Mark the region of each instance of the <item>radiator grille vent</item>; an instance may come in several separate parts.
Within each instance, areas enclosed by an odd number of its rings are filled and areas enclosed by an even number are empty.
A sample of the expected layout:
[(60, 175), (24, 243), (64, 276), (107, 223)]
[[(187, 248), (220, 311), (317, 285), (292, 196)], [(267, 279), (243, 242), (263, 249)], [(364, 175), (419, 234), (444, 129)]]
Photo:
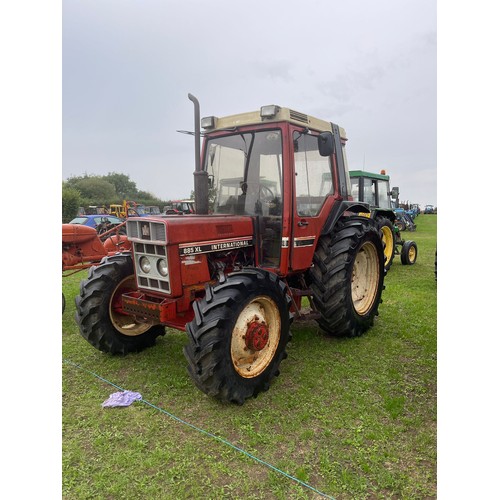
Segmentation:
[(142, 240), (157, 241), (166, 242), (166, 227), (164, 223), (146, 221), (143, 219), (137, 220), (127, 219), (127, 234), (130, 238), (134, 238)]
[(307, 124), (309, 122), (308, 117), (308, 116), (302, 113), (300, 113), (296, 111), (290, 110), (290, 118), (295, 120), (300, 121)]

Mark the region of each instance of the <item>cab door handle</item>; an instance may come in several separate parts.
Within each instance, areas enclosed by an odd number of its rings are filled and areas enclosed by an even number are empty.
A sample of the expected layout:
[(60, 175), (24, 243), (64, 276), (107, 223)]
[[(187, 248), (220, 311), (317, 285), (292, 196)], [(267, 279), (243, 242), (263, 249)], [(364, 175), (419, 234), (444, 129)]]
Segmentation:
[(302, 220), (298, 222), (298, 226), (301, 227), (307, 226), (309, 223), (309, 222), (305, 220)]

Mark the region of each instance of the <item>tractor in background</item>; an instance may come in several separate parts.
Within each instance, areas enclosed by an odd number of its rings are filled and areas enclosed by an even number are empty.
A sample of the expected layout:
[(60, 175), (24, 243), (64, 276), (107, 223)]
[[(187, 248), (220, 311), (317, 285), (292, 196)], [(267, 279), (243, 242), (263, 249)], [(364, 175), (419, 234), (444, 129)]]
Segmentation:
[(195, 205), (194, 200), (187, 199), (185, 200), (174, 200), (170, 201), (167, 205), (165, 205), (163, 209), (163, 213), (167, 215), (178, 214), (182, 215), (187, 214), (195, 214)]
[(382, 240), (384, 245), (385, 265), (386, 270), (390, 269), (395, 255), (400, 255), (402, 265), (413, 265), (416, 261), (418, 252), (416, 243), (410, 240), (406, 241), (401, 238), (402, 223), (399, 216), (392, 207), (393, 199), (399, 199), (399, 187), (390, 188), (390, 176), (383, 170), (378, 174), (357, 170), (349, 171), (353, 199), (368, 204), (371, 210), (365, 214), (375, 221), (382, 234)]
[[(62, 266), (63, 278), (72, 274), (99, 264), (104, 257), (130, 250), (131, 244), (127, 238), (123, 233), (125, 229), (125, 222), (108, 230), (100, 233), (99, 230), (88, 226), (77, 224), (62, 224)], [(62, 312), (64, 313), (66, 300), (63, 293), (62, 302)]]

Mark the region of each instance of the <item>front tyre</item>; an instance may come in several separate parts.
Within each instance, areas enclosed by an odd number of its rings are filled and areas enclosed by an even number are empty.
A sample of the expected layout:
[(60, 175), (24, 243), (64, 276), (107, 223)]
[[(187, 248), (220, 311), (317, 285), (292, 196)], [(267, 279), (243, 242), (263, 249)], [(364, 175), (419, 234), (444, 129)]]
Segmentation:
[(75, 298), (76, 309), (75, 318), (80, 330), (80, 334), (92, 345), (101, 351), (113, 354), (123, 354), (140, 351), (155, 344), (156, 337), (165, 333), (164, 327), (160, 325), (154, 325), (148, 322), (137, 322), (134, 317), (124, 313), (121, 307), (121, 294), (136, 290), (133, 263), (130, 253), (125, 253), (103, 258), (98, 266), (91, 267), (87, 279), (82, 281), (80, 285), (80, 295)]
[(188, 363), (188, 372), (198, 388), (205, 393), (223, 401), (243, 404), (247, 398), (256, 397), (258, 393), (268, 390), (271, 380), (279, 374), (279, 365), (286, 356), (285, 347), (290, 338), (290, 299), (283, 284), (275, 274), (259, 269), (252, 268), (229, 274), (226, 280), (214, 287), (206, 286), (206, 296), (193, 304), (195, 319), (186, 326), (189, 343), (183, 350)]
[(315, 265), (309, 270), (310, 285), (313, 292), (314, 301), (321, 316), (318, 322), (321, 327), (328, 335), (338, 337), (353, 337), (361, 335), (373, 325), (374, 316), (378, 314), (378, 308), (381, 298), (385, 273), (383, 247), (377, 228), (372, 220), (361, 217), (341, 218), (332, 233), (320, 237), (313, 261)]
[(418, 252), (416, 243), (410, 240), (404, 242), (402, 247), (401, 254), (401, 261), (403, 265), (412, 265), (416, 263), (417, 257)]

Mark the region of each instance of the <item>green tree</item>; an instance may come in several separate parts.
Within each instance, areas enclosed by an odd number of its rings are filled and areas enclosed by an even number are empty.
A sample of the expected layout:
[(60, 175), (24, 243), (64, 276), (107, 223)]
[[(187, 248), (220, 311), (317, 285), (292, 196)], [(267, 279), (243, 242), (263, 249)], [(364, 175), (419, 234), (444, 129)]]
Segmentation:
[(62, 190), (62, 222), (67, 223), (73, 219), (76, 215), (79, 207), (82, 206), (82, 199), (80, 193), (77, 189), (70, 187), (67, 183), (63, 183)]
[(95, 176), (89, 176), (80, 179), (73, 183), (73, 187), (79, 191), (86, 204), (93, 205), (98, 205), (114, 203), (118, 198), (115, 187), (113, 184), (105, 180), (101, 177)]
[(148, 204), (152, 205), (161, 203), (161, 200), (160, 200), (154, 195), (148, 192), (139, 190), (137, 194), (137, 200), (135, 201), (140, 201), (141, 203)]
[(134, 199), (138, 196), (138, 192), (137, 187), (135, 182), (131, 181), (128, 175), (114, 172), (112, 172), (102, 177), (102, 179), (109, 182), (114, 185), (117, 195), (121, 200), (125, 200)]

